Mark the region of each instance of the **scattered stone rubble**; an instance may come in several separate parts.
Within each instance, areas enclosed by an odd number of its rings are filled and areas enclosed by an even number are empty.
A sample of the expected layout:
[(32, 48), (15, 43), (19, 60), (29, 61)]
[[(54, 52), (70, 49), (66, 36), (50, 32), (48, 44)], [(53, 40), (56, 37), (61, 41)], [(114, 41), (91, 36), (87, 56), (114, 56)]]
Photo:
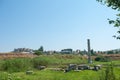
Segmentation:
[(93, 70), (97, 71), (101, 69), (101, 67), (103, 66), (99, 65), (90, 66), (86, 64), (79, 65), (75, 64), (70, 64), (69, 63), (68, 68), (65, 69), (64, 72), (68, 72), (72, 70), (76, 71), (85, 70)]

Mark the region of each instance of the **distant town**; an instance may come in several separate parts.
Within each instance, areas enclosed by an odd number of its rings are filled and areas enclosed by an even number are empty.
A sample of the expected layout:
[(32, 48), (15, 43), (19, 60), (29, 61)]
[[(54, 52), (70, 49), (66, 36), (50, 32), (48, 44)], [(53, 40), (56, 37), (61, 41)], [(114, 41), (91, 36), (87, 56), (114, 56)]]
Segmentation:
[[(38, 50), (35, 50), (27, 48), (16, 48), (11, 52), (18, 53), (35, 53), (35, 51), (40, 51), (44, 54), (55, 54), (56, 53), (61, 54), (59, 53), (64, 54), (77, 54), (86, 55), (87, 54), (87, 50), (83, 50), (83, 51), (79, 49), (78, 49), (74, 51), (72, 50), (74, 49), (69, 48), (63, 49), (60, 51), (54, 51), (56, 50), (52, 51), (53, 50), (49, 51), (44, 51), (44, 49), (42, 45)], [(92, 48), (91, 50), (91, 55), (102, 54), (119, 54), (120, 53), (120, 49), (109, 50), (105, 51), (94, 51)]]

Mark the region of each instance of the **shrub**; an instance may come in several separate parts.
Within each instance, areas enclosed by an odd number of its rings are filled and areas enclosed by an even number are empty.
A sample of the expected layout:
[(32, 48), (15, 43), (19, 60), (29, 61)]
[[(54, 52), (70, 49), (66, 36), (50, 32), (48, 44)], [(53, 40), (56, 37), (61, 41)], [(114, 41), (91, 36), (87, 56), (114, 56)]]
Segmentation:
[(47, 66), (49, 64), (49, 60), (45, 59), (47, 58), (41, 57), (37, 57), (32, 60), (32, 61), (34, 68), (37, 68), (41, 65)]
[(105, 73), (105, 80), (116, 80), (113, 67), (113, 64), (111, 64), (106, 68)]
[(107, 62), (110, 61), (110, 58), (102, 56), (99, 56), (95, 58), (95, 61)]
[(37, 50), (36, 51), (35, 49), (34, 54), (39, 55), (43, 54), (42, 53), (41, 51)]
[(114, 66), (112, 62), (111, 64), (107, 65), (106, 70), (104, 71), (100, 77), (100, 80), (120, 80), (116, 78), (114, 71)]
[(20, 59), (13, 59), (5, 60), (2, 65), (2, 69), (3, 71), (14, 72), (24, 71), (30, 67), (31, 67), (30, 63), (30, 59), (22, 59), (18, 58)]
[(0, 72), (0, 80), (23, 80), (21, 78), (13, 74), (11, 74), (4, 72)]

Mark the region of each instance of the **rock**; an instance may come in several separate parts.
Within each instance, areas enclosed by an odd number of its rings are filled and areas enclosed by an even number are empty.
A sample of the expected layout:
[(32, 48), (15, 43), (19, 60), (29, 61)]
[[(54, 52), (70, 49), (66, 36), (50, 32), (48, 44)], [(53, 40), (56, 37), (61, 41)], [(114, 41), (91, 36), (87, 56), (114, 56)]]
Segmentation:
[(70, 69), (65, 69), (64, 72), (65, 73), (70, 71)]
[(95, 65), (94, 68), (95, 71), (97, 71), (101, 69), (101, 65)]
[(90, 68), (90, 66), (86, 65), (78, 65), (78, 70), (89, 70)]
[(76, 70), (77, 66), (76, 64), (69, 64), (68, 69), (71, 70)]
[(37, 66), (37, 69), (41, 70), (46, 68), (46, 66)]
[(33, 71), (26, 71), (26, 74), (29, 75), (33, 74)]

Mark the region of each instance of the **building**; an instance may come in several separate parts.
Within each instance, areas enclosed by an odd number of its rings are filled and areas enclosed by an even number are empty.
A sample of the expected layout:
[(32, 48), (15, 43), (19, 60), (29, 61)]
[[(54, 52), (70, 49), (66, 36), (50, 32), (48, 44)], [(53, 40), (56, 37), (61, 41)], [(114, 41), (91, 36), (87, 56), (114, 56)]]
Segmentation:
[(20, 53), (33, 53), (33, 50), (28, 48), (17, 48), (16, 50), (15, 48), (13, 52)]
[(73, 50), (69, 48), (70, 49), (63, 49), (62, 48), (61, 53), (66, 54), (70, 54), (74, 51)]

